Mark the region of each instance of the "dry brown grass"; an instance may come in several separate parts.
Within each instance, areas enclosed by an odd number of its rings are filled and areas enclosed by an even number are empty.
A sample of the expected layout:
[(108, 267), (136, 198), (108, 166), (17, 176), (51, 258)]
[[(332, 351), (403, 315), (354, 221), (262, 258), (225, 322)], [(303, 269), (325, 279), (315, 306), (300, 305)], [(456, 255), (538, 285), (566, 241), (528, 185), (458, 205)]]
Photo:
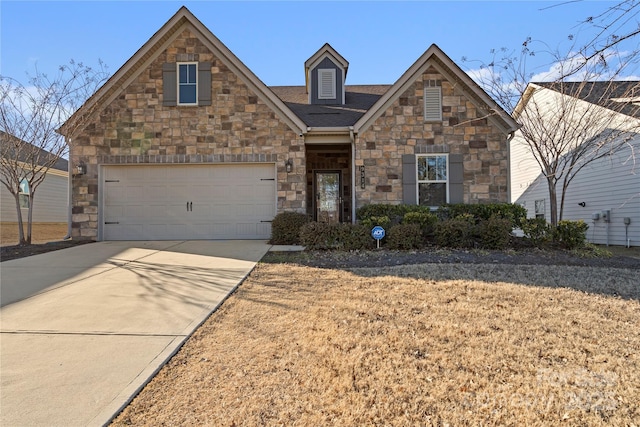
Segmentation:
[[(519, 266), (424, 265), (419, 267), (395, 267), (383, 270), (363, 269), (350, 272), (289, 265), (259, 264), (238, 291), (207, 321), (114, 422), (118, 425), (400, 425), (529, 425), (640, 425), (640, 293), (637, 270), (544, 266), (521, 274)], [(611, 296), (616, 285), (623, 289), (624, 298)], [(604, 289), (596, 282), (607, 281)]]
[[(32, 243), (44, 243), (52, 241), (60, 241), (67, 233), (67, 223), (33, 223), (32, 228)], [(19, 242), (18, 231), (19, 233), (18, 225), (17, 223), (5, 222), (0, 222), (0, 246), (14, 245)], [(23, 227), (26, 234), (26, 222)]]

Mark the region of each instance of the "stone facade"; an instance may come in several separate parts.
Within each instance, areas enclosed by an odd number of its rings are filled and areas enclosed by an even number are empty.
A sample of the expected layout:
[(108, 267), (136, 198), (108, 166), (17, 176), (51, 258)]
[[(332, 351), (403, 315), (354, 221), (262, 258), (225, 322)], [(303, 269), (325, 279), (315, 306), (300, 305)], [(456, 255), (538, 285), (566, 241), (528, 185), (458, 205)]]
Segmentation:
[[(446, 153), (463, 155), (464, 183), (464, 203), (487, 203), (508, 202), (508, 153), (506, 136), (476, 109), (475, 105), (454, 85), (430, 66), (368, 129), (358, 136), (356, 143), (356, 168), (363, 165), (365, 169), (365, 188), (355, 187), (357, 207), (372, 203), (384, 203), (399, 204), (403, 202), (402, 185), (402, 155), (407, 154)], [(438, 82), (442, 89), (442, 122), (424, 122), (423, 90), (426, 81)]]
[[(277, 212), (288, 210), (306, 212), (306, 181), (304, 140), (283, 121), (189, 30), (185, 30), (109, 104), (72, 140), (70, 156), (73, 165), (83, 163), (87, 165), (87, 174), (73, 177), (72, 238), (96, 239), (98, 231), (99, 188), (98, 171), (100, 165), (121, 164), (180, 164), (189, 163), (208, 164), (238, 162), (264, 162), (277, 164)], [(162, 68), (164, 63), (174, 63), (181, 61), (210, 62), (212, 79), (212, 106), (163, 106), (163, 89)], [(294, 165), (292, 173), (285, 173), (286, 159), (291, 159)]]

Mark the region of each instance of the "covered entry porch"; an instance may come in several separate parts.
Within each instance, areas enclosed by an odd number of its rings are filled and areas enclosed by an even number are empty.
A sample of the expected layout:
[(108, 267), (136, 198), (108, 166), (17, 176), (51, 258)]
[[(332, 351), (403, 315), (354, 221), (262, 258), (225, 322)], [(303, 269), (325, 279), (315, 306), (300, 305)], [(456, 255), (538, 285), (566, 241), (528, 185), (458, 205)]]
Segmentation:
[(305, 148), (306, 152), (307, 213), (314, 221), (335, 223), (340, 222), (352, 222), (353, 218), (352, 208), (353, 204), (352, 153), (352, 147), (350, 143), (319, 143), (317, 144), (306, 144)]

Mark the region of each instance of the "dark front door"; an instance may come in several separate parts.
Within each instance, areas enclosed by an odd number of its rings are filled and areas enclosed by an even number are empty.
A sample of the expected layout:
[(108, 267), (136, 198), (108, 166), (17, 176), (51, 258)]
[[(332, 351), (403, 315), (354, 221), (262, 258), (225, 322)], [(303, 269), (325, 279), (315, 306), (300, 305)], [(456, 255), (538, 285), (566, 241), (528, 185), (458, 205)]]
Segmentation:
[(341, 171), (316, 171), (314, 180), (315, 202), (315, 220), (319, 222), (324, 222), (333, 223), (341, 221), (342, 204), (341, 183)]

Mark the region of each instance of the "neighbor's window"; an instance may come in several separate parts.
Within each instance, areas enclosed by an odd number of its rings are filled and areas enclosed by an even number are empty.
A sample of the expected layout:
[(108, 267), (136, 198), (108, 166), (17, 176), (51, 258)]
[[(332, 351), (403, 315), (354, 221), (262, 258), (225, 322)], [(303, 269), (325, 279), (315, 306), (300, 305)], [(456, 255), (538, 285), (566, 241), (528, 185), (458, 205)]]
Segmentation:
[(28, 209), (29, 207), (29, 185), (27, 179), (23, 179), (20, 184), (19, 195), (19, 203), (21, 208), (25, 208)]
[(538, 218), (545, 219), (545, 200), (543, 199), (541, 200), (535, 200), (535, 218)]
[(434, 207), (440, 206), (448, 202), (448, 154), (438, 154), (436, 155), (417, 155), (417, 174), (418, 196), (418, 204)]
[(425, 81), (424, 90), (424, 121), (442, 121), (442, 99), (441, 82), (433, 80)]
[(318, 99), (336, 99), (336, 69), (318, 69)]
[(178, 63), (178, 105), (197, 105), (197, 63)]

